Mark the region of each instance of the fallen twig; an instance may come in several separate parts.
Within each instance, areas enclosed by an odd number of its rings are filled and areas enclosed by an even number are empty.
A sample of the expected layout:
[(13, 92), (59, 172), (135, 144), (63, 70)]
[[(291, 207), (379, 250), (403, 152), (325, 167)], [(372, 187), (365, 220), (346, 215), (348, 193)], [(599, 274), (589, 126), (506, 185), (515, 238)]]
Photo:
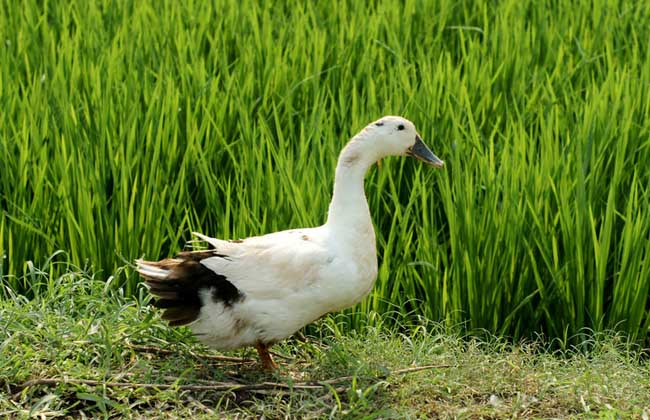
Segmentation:
[[(253, 359), (243, 358), (227, 356), (204, 354), (199, 354), (189, 351), (187, 353), (196, 358), (201, 359), (207, 359), (211, 360), (232, 362), (241, 363), (251, 363), (255, 361)], [(179, 351), (164, 349), (157, 347), (148, 346), (140, 345), (128, 344), (128, 348), (138, 351), (148, 353), (163, 355), (171, 355), (180, 354)]]
[(107, 382), (95, 380), (62, 378), (38, 378), (26, 382), (19, 387), (22, 389), (37, 385), (58, 385), (62, 384), (75, 385), (104, 386), (113, 388), (174, 389), (194, 391), (249, 391), (267, 389), (319, 389), (323, 387), (317, 385), (299, 384), (291, 385), (280, 383), (266, 382), (251, 384), (243, 384), (224, 382), (215, 382), (211, 384), (193, 385), (166, 384), (146, 383), (114, 382)]
[[(240, 363), (249, 363), (254, 362), (254, 359), (227, 356), (204, 354), (200, 354), (189, 351), (188, 353), (194, 357), (198, 358), (215, 360), (220, 361), (226, 361)], [(162, 355), (168, 355), (179, 354), (180, 352), (175, 350), (163, 349), (158, 347), (146, 346), (142, 345), (128, 344), (127, 346), (133, 350), (143, 352)], [(286, 360), (293, 360), (292, 357), (283, 355), (271, 350), (271, 354), (276, 357)]]
[(387, 376), (394, 375), (401, 375), (413, 373), (421, 371), (434, 369), (439, 368), (449, 368), (456, 367), (453, 365), (426, 365), (424, 366), (420, 366), (408, 368), (401, 369), (390, 372)]
[(289, 361), (294, 360), (294, 358), (292, 357), (283, 355), (278, 353), (274, 351), (270, 351), (271, 354), (275, 357), (281, 358), (281, 359)]
[[(277, 391), (286, 390), (312, 390), (328, 388), (351, 380), (356, 376), (344, 376), (327, 380), (300, 382), (291, 384), (272, 382), (266, 382), (250, 384), (244, 384), (232, 382), (204, 382), (203, 384), (193, 385), (145, 383), (117, 382), (107, 382), (96, 380), (65, 378), (39, 378), (30, 380), (17, 387), (19, 390), (38, 385), (58, 385), (62, 384), (75, 385), (103, 386), (112, 388), (153, 389), (163, 390), (168, 389), (174, 389), (190, 391), (250, 391), (273, 390)], [(392, 371), (386, 375), (377, 377), (376, 379), (384, 379), (392, 375), (403, 375), (431, 369), (454, 367), (451, 365), (428, 365), (424, 366), (414, 367)], [(344, 392), (346, 387), (336, 387), (335, 392)]]
[[(193, 384), (207, 385), (211, 385), (223, 383), (244, 384), (240, 379), (231, 377), (232, 376), (226, 376), (225, 380), (231, 380), (222, 382), (211, 380), (192, 378), (191, 380)], [(170, 383), (176, 383), (181, 378), (167, 375), (161, 377), (162, 380), (170, 381)]]
[[(452, 365), (426, 365), (424, 366), (414, 367), (397, 370), (386, 373), (388, 374), (378, 376), (377, 379), (385, 379), (392, 375), (401, 375), (413, 373), (421, 371), (434, 369), (439, 368), (448, 368), (455, 367)], [(354, 375), (355, 376), (346, 376), (323, 381), (307, 382), (308, 383), (328, 385), (332, 385), (344, 382), (351, 380), (358, 376)]]

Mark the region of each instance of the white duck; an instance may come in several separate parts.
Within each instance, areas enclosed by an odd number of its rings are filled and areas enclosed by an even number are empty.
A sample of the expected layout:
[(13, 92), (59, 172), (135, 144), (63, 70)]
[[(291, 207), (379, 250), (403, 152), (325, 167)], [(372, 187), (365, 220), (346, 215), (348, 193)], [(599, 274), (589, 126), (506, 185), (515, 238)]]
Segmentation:
[(412, 122), (400, 117), (387, 116), (368, 125), (349, 142), (341, 152), (336, 169), (334, 191), (326, 223), (320, 227), (288, 230), (240, 240), (226, 241), (194, 233), (197, 237), (213, 246), (212, 250), (183, 252), (172, 258), (154, 262), (137, 260), (137, 270), (157, 299), (154, 305), (165, 310), (163, 316), (173, 326), (188, 324), (201, 342), (219, 349), (230, 349), (255, 345), (264, 369), (277, 368), (269, 352), (270, 345), (288, 337), (307, 324), (328, 313), (354, 305), (367, 295), (374, 285), (377, 273), (377, 262), (374, 231), (364, 191), (364, 176), (371, 165), (383, 157), (410, 155), (436, 167), (442, 167), (443, 163), (422, 141)]

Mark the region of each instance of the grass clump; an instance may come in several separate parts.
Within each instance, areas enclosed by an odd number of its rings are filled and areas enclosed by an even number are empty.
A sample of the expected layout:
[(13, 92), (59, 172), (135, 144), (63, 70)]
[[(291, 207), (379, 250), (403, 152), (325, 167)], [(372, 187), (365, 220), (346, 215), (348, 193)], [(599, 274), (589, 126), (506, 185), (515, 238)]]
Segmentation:
[[(318, 336), (308, 336), (305, 341), (289, 340), (274, 347), (282, 369), (274, 374), (261, 373), (250, 349), (224, 355), (208, 350), (196, 342), (187, 329), (169, 329), (142, 297), (124, 297), (123, 290), (93, 277), (90, 273), (72, 271), (58, 278), (42, 277), (56, 286), (30, 300), (15, 295), (0, 302), (0, 415), (12, 418), (59, 418), (63, 417), (124, 418), (260, 418), (459, 418), (646, 418), (650, 413), (650, 368), (645, 357), (614, 336), (601, 336), (590, 343), (590, 351), (551, 352), (539, 343), (512, 345), (498, 339), (462, 339), (439, 324), (427, 323), (404, 333), (383, 317), (376, 320), (383, 327), (365, 327), (357, 333), (338, 334), (339, 318), (330, 317), (320, 321)], [(226, 389), (213, 387), (227, 383)], [(417, 366), (430, 366), (415, 372)]]

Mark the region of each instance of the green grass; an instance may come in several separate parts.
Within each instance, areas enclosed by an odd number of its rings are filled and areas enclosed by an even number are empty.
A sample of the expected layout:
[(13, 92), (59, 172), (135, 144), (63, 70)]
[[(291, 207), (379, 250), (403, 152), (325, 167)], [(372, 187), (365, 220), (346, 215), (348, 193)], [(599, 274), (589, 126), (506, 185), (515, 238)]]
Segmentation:
[(366, 124), (384, 114), (401, 114), (415, 121), (425, 140), (448, 165), (437, 172), (409, 160), (390, 159), (367, 178), (367, 193), (377, 229), (381, 268), (373, 295), (348, 313), (343, 331), (373, 322), (370, 314), (397, 310), (415, 326), (421, 316), (475, 332), (483, 330), (516, 338), (541, 334), (566, 344), (583, 342), (586, 333), (617, 329), (640, 343), (647, 340), (650, 326), (650, 108), (649, 3), (631, 1), (507, 0), (498, 2), (389, 0), (366, 2), (146, 1), (48, 2), (29, 0), (20, 3), (3, 0), (0, 16), (0, 244), (0, 273), (12, 289), (33, 297), (49, 286), (34, 282), (29, 261), (40, 267), (58, 249), (65, 252), (54, 258), (88, 268), (124, 286), (126, 295), (137, 293), (137, 278), (130, 269), (114, 273), (127, 259), (167, 257), (183, 247), (192, 229), (230, 239), (298, 226), (313, 226), (324, 222), (337, 154), (347, 139)]
[[(319, 336), (308, 336), (305, 341), (287, 341), (273, 347), (281, 366), (279, 373), (261, 374), (253, 349), (228, 354), (250, 360), (239, 364), (217, 359), (220, 355), (201, 347), (186, 329), (169, 329), (138, 291), (133, 298), (123, 297), (123, 290), (84, 271), (71, 271), (56, 279), (40, 272), (33, 280), (48, 283), (47, 291), (30, 299), (18, 296), (0, 301), (0, 417), (5, 418), (174, 418), (393, 418), (439, 418), (443, 419), (522, 418), (646, 419), (650, 414), (650, 366), (646, 357), (615, 335), (597, 337), (587, 344), (589, 351), (550, 352), (548, 346), (532, 342), (513, 345), (495, 337), (488, 340), (464, 339), (439, 323), (424, 322), (408, 332), (391, 326), (390, 315), (375, 316), (378, 326), (362, 326), (357, 333), (341, 335), (337, 327), (342, 317), (331, 316), (320, 321)], [(187, 389), (192, 386), (212, 386), (228, 383), (231, 390)], [(264, 381), (276, 384), (274, 389), (250, 390)], [(433, 365), (437, 367), (400, 374), (400, 369)], [(319, 388), (301, 389), (304, 383), (315, 383), (334, 382)], [(44, 378), (54, 382), (44, 385)]]

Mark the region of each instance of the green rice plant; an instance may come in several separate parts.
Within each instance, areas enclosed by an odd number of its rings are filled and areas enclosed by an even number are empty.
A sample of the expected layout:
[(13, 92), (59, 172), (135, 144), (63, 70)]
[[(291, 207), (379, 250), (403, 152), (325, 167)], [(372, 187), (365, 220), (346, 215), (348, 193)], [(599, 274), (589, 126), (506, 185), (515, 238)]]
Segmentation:
[[(368, 174), (366, 191), (377, 230), (380, 267), (377, 285), (370, 297), (347, 312), (345, 329), (367, 323), (370, 312), (398, 311), (406, 318), (427, 317), (478, 332), (484, 329), (514, 338), (543, 334), (569, 343), (588, 331), (621, 330), (640, 342), (648, 339), (650, 324), (650, 172), (644, 168), (650, 159), (650, 59), (646, 46), (650, 33), (650, 7), (645, 2), (521, 1), (380, 0), (371, 2), (268, 2), (220, 0), (216, 2), (163, 2), (122, 0), (51, 2), (28, 0), (20, 4), (4, 1), (0, 15), (0, 240), (0, 274), (11, 289), (29, 296), (48, 285), (22, 275), (60, 250), (49, 266), (52, 276), (62, 272), (60, 261), (90, 268), (107, 278), (135, 257), (164, 258), (185, 247), (193, 229), (218, 237), (237, 238), (299, 226), (316, 226), (325, 220), (338, 152), (350, 136), (382, 114), (401, 114), (414, 121), (428, 144), (448, 165), (438, 172), (406, 160), (388, 159)], [(115, 280), (129, 294), (135, 293), (138, 279), (131, 270), (119, 270)]]

